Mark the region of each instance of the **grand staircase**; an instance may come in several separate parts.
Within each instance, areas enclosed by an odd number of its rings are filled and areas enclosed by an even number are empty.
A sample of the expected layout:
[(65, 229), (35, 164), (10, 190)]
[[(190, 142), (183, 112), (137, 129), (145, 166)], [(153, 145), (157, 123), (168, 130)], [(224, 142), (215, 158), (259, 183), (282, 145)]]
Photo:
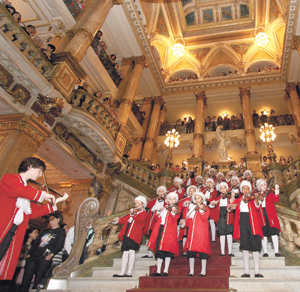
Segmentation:
[[(216, 291), (235, 291), (244, 292), (252, 291), (258, 292), (265, 291), (296, 292), (300, 291), (300, 266), (285, 266), (285, 257), (275, 257), (274, 252), (270, 243), (268, 244), (269, 258), (260, 258), (260, 271), (264, 276), (264, 278), (254, 278), (254, 266), (251, 254), (250, 257), (250, 270), (251, 278), (243, 278), (239, 277), (244, 273), (242, 254), (239, 250), (239, 243), (233, 243), (233, 253), (236, 257), (232, 257), (227, 256), (223, 257), (218, 256), (220, 252), (220, 248), (218, 238), (216, 243), (211, 243), (211, 252), (212, 254), (207, 263), (207, 277), (197, 277), (201, 269), (200, 259), (195, 262), (195, 277), (186, 277), (189, 273), (189, 265), (188, 260), (184, 257), (178, 257), (171, 261), (168, 277), (150, 277), (149, 275), (156, 271), (155, 263), (155, 259), (141, 259), (142, 256), (148, 254), (146, 245), (142, 245), (140, 249), (136, 254), (136, 260), (132, 278), (113, 278), (112, 275), (120, 272), (121, 262), (121, 258), (114, 258), (112, 267), (93, 267), (91, 277), (72, 277), (68, 279), (67, 291), (72, 292), (86, 292), (91, 291), (96, 292), (158, 292), (156, 291), (172, 292), (176, 291), (180, 292), (197, 291), (201, 292)], [(67, 290), (47, 290), (54, 292), (62, 292)]]

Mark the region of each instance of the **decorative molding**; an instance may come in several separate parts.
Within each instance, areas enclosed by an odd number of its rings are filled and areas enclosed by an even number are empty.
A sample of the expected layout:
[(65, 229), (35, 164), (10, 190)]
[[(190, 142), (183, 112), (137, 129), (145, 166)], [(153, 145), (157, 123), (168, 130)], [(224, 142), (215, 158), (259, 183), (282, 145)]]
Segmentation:
[(255, 131), (252, 129), (248, 130), (245, 130), (245, 135), (255, 135)]
[(250, 86), (246, 88), (239, 87), (240, 91), (240, 95), (239, 95), (242, 101), (242, 97), (246, 95), (247, 96), (250, 98), (250, 90), (251, 86)]
[(207, 98), (205, 94), (205, 91), (201, 91), (203, 92), (194, 92), (197, 101), (200, 100), (204, 101), (204, 105), (206, 105), (206, 102)]
[(290, 94), (291, 91), (296, 91), (296, 89), (297, 83), (293, 82), (288, 82), (286, 83), (286, 87), (285, 92), (289, 94)]
[(203, 134), (199, 133), (195, 133), (193, 136), (193, 139), (204, 139), (204, 138)]
[(93, 39), (93, 34), (86, 29), (84, 28), (79, 28), (76, 32), (76, 34), (81, 34), (85, 36), (86, 37), (88, 37), (90, 42), (92, 42), (94, 38)]
[(293, 50), (297, 50), (300, 54), (299, 50), (300, 44), (300, 36), (298, 36), (294, 35), (293, 37), (293, 41), (291, 49)]

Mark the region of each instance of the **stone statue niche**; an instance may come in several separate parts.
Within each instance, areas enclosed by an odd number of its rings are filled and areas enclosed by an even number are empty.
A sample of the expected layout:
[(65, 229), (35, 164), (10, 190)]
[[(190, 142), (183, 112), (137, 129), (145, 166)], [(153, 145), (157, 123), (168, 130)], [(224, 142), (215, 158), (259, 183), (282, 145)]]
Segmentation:
[(231, 146), (231, 141), (229, 137), (226, 137), (225, 133), (223, 130), (222, 132), (223, 126), (218, 126), (216, 130), (217, 139), (219, 142), (218, 149), (218, 153), (220, 157), (218, 160), (218, 162), (228, 162), (228, 150)]

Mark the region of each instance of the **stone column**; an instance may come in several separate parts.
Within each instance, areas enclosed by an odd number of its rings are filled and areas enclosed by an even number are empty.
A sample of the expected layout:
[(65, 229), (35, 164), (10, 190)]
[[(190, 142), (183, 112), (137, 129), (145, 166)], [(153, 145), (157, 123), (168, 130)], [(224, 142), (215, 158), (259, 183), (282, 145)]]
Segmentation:
[(68, 44), (65, 49), (65, 51), (70, 51), (74, 57), (76, 57), (79, 63), (81, 61), (92, 42), (94, 37), (103, 24), (109, 12), (113, 5), (118, 5), (123, 3), (119, 0), (102, 0), (100, 1), (95, 1), (94, 5), (91, 5), (90, 7), (84, 14), (80, 20), (75, 26), (74, 31), (74, 36)]
[(247, 168), (252, 171), (253, 175), (257, 177), (263, 177), (261, 170), (261, 166), (260, 159), (261, 155), (257, 153), (255, 133), (254, 128), (250, 104), (250, 87), (244, 88), (240, 88), (240, 95), (242, 110), (244, 118), (245, 135), (246, 141), (247, 154), (245, 156), (247, 163)]
[(127, 85), (133, 70), (132, 67), (132, 61), (134, 61), (134, 57), (130, 57), (132, 58), (123, 58), (122, 60), (122, 64), (120, 68), (120, 71), (123, 71), (122, 80), (119, 85), (118, 88), (119, 92), (116, 98), (120, 101), (121, 101), (122, 97), (124, 94)]
[(51, 133), (44, 125), (40, 124), (38, 120), (32, 116), (27, 116), (23, 114), (18, 114), (14, 115), (0, 116), (0, 178), (6, 173), (17, 173), (18, 167), (21, 162), (24, 158), (31, 157), (37, 150), (43, 141), (51, 135)]
[(290, 96), (287, 92), (284, 97), (285, 100), (287, 105), (288, 109), (290, 115), (293, 116), (294, 121), (295, 120), (294, 116), (292, 103), (290, 97)]
[(129, 79), (123, 96), (121, 102), (119, 109), (119, 122), (123, 125), (125, 126), (126, 124), (131, 111), (133, 101), (139, 84), (140, 78), (142, 74), (143, 68), (149, 67), (144, 56), (141, 56), (139, 57), (134, 58), (135, 62), (135, 66)]
[(144, 120), (142, 125), (143, 131), (143, 135), (138, 137), (133, 141), (131, 150), (130, 159), (130, 160), (135, 161), (139, 161), (141, 158), (144, 143), (145, 139), (145, 135), (147, 130), (151, 114), (152, 108), (152, 104), (153, 98), (151, 97), (147, 97), (149, 98), (144, 98), (143, 106), (141, 110), (145, 112)]
[(159, 123), (158, 128), (157, 126), (157, 131), (155, 139), (154, 147), (152, 157), (152, 162), (155, 166), (157, 164), (158, 156), (158, 147), (157, 143), (160, 131), (161, 126), (163, 123), (165, 119), (165, 114), (166, 116), (167, 109), (165, 105), (164, 104), (161, 108), (160, 112)]
[(300, 36), (298, 36), (294, 35), (293, 38), (292, 50), (297, 50), (300, 55)]
[(240, 95), (242, 110), (244, 118), (244, 124), (245, 130), (246, 142), (247, 154), (257, 154), (256, 142), (255, 135), (254, 127), (253, 123), (251, 110), (250, 103), (250, 87), (244, 88), (240, 88)]
[(155, 97), (154, 100), (154, 104), (149, 124), (146, 137), (143, 151), (142, 156), (142, 160), (147, 161), (151, 161), (157, 130), (158, 125), (159, 127), (159, 119), (160, 111), (163, 101), (161, 97)]

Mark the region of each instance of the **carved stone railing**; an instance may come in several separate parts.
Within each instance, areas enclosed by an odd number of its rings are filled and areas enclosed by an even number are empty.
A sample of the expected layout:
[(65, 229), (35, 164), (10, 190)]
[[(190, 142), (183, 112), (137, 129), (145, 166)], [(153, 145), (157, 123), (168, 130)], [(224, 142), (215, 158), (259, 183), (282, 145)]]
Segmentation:
[[(74, 244), (71, 252), (67, 260), (53, 270), (53, 276), (56, 278), (62, 278), (64, 279), (70, 277), (74, 270), (78, 270), (83, 266), (101, 257), (105, 257), (110, 254), (120, 249), (120, 245), (116, 244), (118, 241), (118, 225), (111, 225), (112, 220), (116, 217), (120, 217), (129, 211), (127, 210), (106, 217), (100, 218), (99, 211), (99, 201), (95, 198), (90, 197), (83, 201), (80, 206), (76, 215), (75, 224), (75, 231)], [(88, 256), (83, 265), (79, 265), (80, 258), (85, 245), (88, 234), (90, 229), (93, 229), (95, 234), (92, 242), (88, 248)], [(106, 246), (105, 251), (99, 255), (96, 255), (97, 250), (101, 249), (104, 245)], [(111, 226), (107, 234), (104, 234), (107, 228)]]
[(157, 174), (146, 167), (134, 162), (127, 159), (124, 159), (125, 168), (124, 173), (129, 176), (132, 177), (156, 190), (156, 189), (159, 185), (159, 179)]
[(283, 173), (286, 185), (292, 182), (293, 180), (298, 179), (298, 178), (300, 175), (300, 159), (297, 160), (285, 166), (284, 167)]
[(107, 131), (112, 138), (115, 139), (120, 127), (116, 119), (110, 112), (106, 106), (93, 95), (85, 91), (81, 90), (78, 90), (73, 92), (71, 96), (70, 104), (75, 108), (81, 109), (91, 114)]
[(14, 44), (39, 72), (47, 78), (51, 76), (54, 66), (46, 57), (38, 46), (34, 44), (34, 43), (30, 37), (18, 23), (14, 21), (11, 15), (4, 6), (0, 3), (0, 27), (1, 33), (5, 34)]

